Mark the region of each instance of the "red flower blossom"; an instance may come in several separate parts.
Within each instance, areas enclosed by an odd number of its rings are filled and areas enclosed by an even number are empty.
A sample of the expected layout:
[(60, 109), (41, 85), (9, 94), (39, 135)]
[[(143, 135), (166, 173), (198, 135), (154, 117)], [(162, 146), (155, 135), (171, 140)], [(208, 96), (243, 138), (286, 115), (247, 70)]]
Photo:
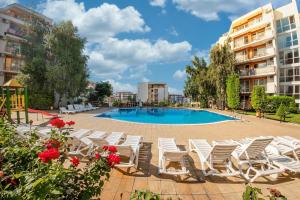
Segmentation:
[(109, 150), (108, 149), (108, 145), (107, 147), (106, 145), (101, 148), (105, 151)]
[(69, 121), (65, 123), (69, 126), (71, 126), (75, 124), (75, 122), (73, 121)]
[(69, 161), (71, 162), (73, 166), (77, 167), (78, 166), (80, 162), (79, 160), (76, 156), (74, 157)]
[(54, 148), (58, 149), (60, 146), (60, 142), (56, 140), (52, 139), (48, 140), (45, 144), (45, 145), (47, 148), (48, 149)]
[(2, 171), (0, 171), (0, 178), (3, 177), (4, 177), (4, 172)]
[(97, 160), (101, 158), (99, 157), (101, 157), (99, 153), (97, 153), (96, 152), (95, 157)]
[(109, 146), (108, 148), (108, 152), (109, 151), (113, 153), (117, 152), (117, 148), (114, 146)]
[(108, 163), (112, 168), (115, 164), (119, 164), (121, 160), (119, 156), (116, 154), (109, 154), (107, 158)]
[(38, 157), (43, 161), (41, 162), (47, 163), (51, 160), (56, 159), (58, 159), (60, 155), (59, 151), (57, 151), (59, 150), (55, 148), (51, 148), (49, 149), (48, 149), (38, 154)]
[(62, 120), (58, 118), (54, 119), (50, 122), (51, 125), (59, 129), (64, 127), (65, 126), (65, 122)]

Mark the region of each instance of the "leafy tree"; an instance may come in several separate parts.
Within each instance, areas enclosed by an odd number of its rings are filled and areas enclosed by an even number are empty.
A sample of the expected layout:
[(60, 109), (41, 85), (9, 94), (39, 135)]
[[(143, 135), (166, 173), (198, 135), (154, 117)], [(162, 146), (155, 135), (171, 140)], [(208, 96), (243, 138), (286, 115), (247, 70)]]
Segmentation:
[(100, 102), (103, 102), (104, 98), (107, 97), (111, 96), (113, 91), (112, 85), (107, 81), (106, 82), (100, 81), (102, 82), (96, 83), (95, 91), (97, 98)]
[(286, 116), (288, 112), (287, 111), (288, 109), (285, 104), (281, 103), (276, 113), (277, 116), (280, 117), (280, 121), (285, 121)]
[(187, 65), (186, 67), (187, 79), (185, 83), (184, 92), (185, 96), (187, 96), (191, 97), (193, 101), (200, 101), (201, 107), (207, 107), (208, 105), (208, 101), (209, 97), (213, 95), (214, 88), (209, 80), (208, 74), (208, 70), (206, 61), (202, 58), (203, 59), (199, 59), (196, 55), (192, 61), (192, 65)]
[(239, 96), (240, 88), (240, 83), (239, 76), (236, 74), (232, 74), (228, 76), (226, 84), (226, 85), (227, 103), (229, 108), (234, 109), (234, 110), (239, 108), (240, 104), (240, 94)]
[(234, 64), (235, 62), (234, 55), (228, 44), (224, 44), (226, 45), (217, 45), (212, 48), (210, 52), (210, 59), (211, 63), (210, 68), (210, 80), (212, 80), (215, 84), (217, 97), (221, 104), (221, 107), (223, 110), (226, 102), (226, 80), (228, 76), (234, 72)]
[(71, 21), (66, 21), (68, 22), (63, 22), (54, 27), (50, 33), (46, 35), (46, 45), (50, 52), (50, 63), (47, 74), (48, 79), (52, 89), (58, 94), (60, 99), (64, 96), (68, 98), (77, 96), (84, 91), (87, 85), (88, 72), (86, 64), (87, 62), (87, 56), (83, 54), (84, 47), (85, 43), (85, 39), (80, 38), (76, 27), (74, 27)]
[(267, 101), (267, 96), (265, 92), (265, 87), (263, 86), (255, 86), (252, 92), (251, 97), (251, 103), (253, 108), (260, 114), (262, 112), (266, 105)]

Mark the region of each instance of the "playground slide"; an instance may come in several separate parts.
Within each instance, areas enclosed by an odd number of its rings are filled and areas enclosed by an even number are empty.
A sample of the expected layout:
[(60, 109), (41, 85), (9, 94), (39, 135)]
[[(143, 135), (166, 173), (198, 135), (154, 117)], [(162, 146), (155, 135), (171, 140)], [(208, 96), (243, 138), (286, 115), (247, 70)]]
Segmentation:
[(36, 110), (34, 109), (28, 108), (28, 112), (31, 113), (37, 113), (47, 116), (55, 118), (58, 118), (59, 117), (58, 114), (52, 114), (48, 112), (40, 110)]

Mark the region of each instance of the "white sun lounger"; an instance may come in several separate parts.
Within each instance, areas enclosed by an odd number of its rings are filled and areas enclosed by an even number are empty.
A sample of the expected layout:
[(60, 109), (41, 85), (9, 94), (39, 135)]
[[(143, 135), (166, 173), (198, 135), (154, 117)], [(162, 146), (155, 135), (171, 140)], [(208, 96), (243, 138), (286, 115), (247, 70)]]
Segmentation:
[(107, 136), (108, 137), (103, 137), (104, 135), (99, 137), (99, 135), (90, 135), (88, 138), (92, 140), (95, 147), (99, 147), (101, 148), (106, 145), (117, 145), (121, 140), (124, 136), (124, 133), (122, 132), (112, 132), (112, 133)]
[(90, 134), (92, 131), (91, 129), (81, 129), (77, 130), (73, 132), (69, 135), (66, 137), (73, 138), (79, 139), (84, 137)]
[[(265, 151), (266, 147), (273, 141), (273, 137), (259, 137), (251, 139), (246, 139), (239, 141), (240, 145), (232, 154), (236, 160), (241, 174), (247, 181), (252, 182), (257, 178), (261, 176), (268, 176), (277, 177), (283, 170), (273, 165), (270, 161)], [(245, 174), (242, 167), (248, 167)]]
[(266, 150), (268, 157), (273, 164), (277, 166), (281, 169), (287, 171), (295, 173), (300, 173), (300, 161), (296, 160), (295, 160), (292, 158), (284, 155), (280, 155), (280, 153), (277, 148), (271, 145), (269, 145), (266, 149)]
[(276, 137), (272, 144), (274, 146), (279, 150), (280, 154), (289, 156), (293, 157), (297, 160), (299, 160), (300, 154), (300, 141), (297, 139), (289, 136), (286, 136), (282, 137)]
[[(186, 169), (184, 161), (184, 157), (188, 155), (188, 151), (181, 151), (177, 146), (174, 138), (158, 138), (159, 159), (159, 174), (163, 174), (180, 175), (188, 174), (190, 172)], [(166, 161), (179, 163), (181, 168), (180, 170), (168, 170), (166, 166)]]
[[(128, 168), (133, 167), (137, 168), (138, 166), (139, 153), (140, 147), (143, 144), (141, 143), (143, 138), (140, 136), (130, 135), (128, 135), (127, 134), (125, 142), (119, 145), (116, 145), (117, 151), (121, 158), (121, 162), (121, 163), (114, 166), (119, 167), (124, 167)], [(128, 159), (129, 160), (124, 162), (122, 158), (125, 157), (126, 160)]]
[(99, 109), (99, 107), (95, 107), (90, 103), (88, 103), (88, 107), (93, 110), (98, 109)]
[[(235, 142), (231, 140), (232, 141), (213, 141), (212, 146), (206, 141), (208, 140), (194, 139), (190, 139), (189, 142), (189, 147), (190, 151), (193, 151), (197, 153), (200, 160), (201, 165), (204, 175), (207, 176), (211, 175), (216, 176), (225, 176), (223, 177), (231, 176), (235, 176), (240, 174), (240, 172), (239, 171), (234, 169), (232, 165), (231, 159), (231, 155), (233, 151), (237, 148), (238, 144)], [(223, 172), (219, 170), (215, 169), (214, 165), (220, 165), (225, 166), (226, 172)]]
[(51, 133), (52, 128), (50, 127), (31, 126), (31, 127), (27, 125), (18, 125), (16, 128), (17, 133), (22, 137), (24, 138), (27, 137), (26, 134), (32, 131), (36, 131), (37, 135), (43, 138), (48, 138), (49, 136), (50, 131)]
[(93, 141), (86, 137), (78, 138), (75, 137), (74, 140), (78, 141), (76, 143), (74, 142), (70, 148), (70, 151), (67, 153), (71, 156), (80, 156), (84, 157), (91, 156), (93, 148)]
[(82, 111), (75, 109), (73, 105), (67, 105), (69, 111), (80, 112)]
[(60, 110), (60, 114), (74, 114), (77, 112), (73, 110), (68, 110), (64, 107), (60, 107), (59, 110)]

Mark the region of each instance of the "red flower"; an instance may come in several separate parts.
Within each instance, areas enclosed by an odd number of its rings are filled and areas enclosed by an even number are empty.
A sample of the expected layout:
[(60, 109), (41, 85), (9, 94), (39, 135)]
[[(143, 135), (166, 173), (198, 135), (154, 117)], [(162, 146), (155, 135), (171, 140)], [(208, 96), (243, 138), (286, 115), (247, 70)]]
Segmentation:
[(60, 142), (56, 140), (52, 139), (51, 139), (47, 141), (45, 145), (47, 148), (47, 149), (56, 148), (58, 149), (60, 146)]
[(99, 153), (97, 153), (96, 152), (95, 157), (97, 160), (101, 158), (99, 157), (101, 157)]
[(2, 171), (0, 171), (0, 178), (3, 177), (4, 177), (4, 172)]
[(101, 148), (106, 151), (108, 150), (108, 145), (107, 147), (106, 145)]
[(62, 120), (58, 118), (51, 120), (50, 124), (53, 126), (54, 126), (59, 129), (64, 127), (65, 126), (65, 122)]
[(119, 156), (116, 154), (109, 154), (107, 158), (108, 163), (112, 168), (115, 164), (119, 164), (121, 160)]
[(80, 162), (79, 160), (76, 156), (74, 157), (69, 161), (71, 162), (73, 166), (77, 167), (78, 166)]
[(73, 121), (69, 121), (65, 123), (69, 126), (71, 126), (75, 124), (75, 122)]
[(113, 153), (117, 152), (117, 148), (114, 146), (109, 146), (108, 148), (108, 152), (109, 151)]
[(41, 162), (47, 163), (51, 160), (56, 159), (58, 159), (60, 155), (59, 151), (57, 151), (59, 150), (55, 148), (51, 148), (49, 149), (48, 149), (38, 154), (38, 157), (43, 161)]

